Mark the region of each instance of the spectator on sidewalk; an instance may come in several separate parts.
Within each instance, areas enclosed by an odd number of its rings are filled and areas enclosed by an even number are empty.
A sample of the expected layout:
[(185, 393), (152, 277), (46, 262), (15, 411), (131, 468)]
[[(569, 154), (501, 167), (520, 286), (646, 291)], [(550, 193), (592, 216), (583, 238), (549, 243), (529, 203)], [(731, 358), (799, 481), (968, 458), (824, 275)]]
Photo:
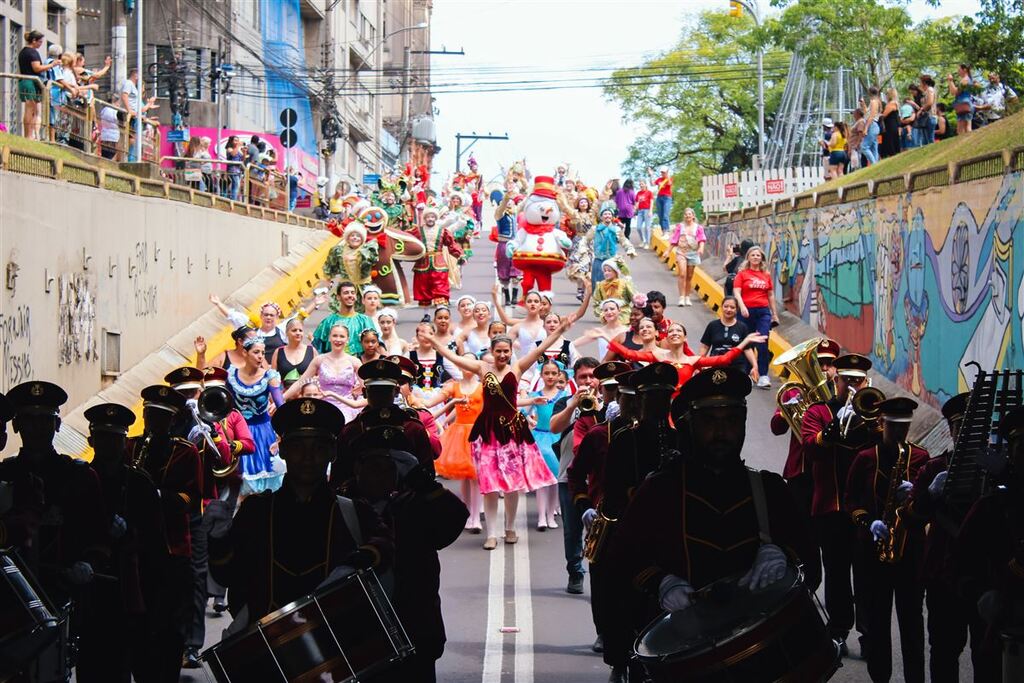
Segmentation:
[(826, 147), (829, 153), (829, 173), (832, 178), (842, 177), (849, 162), (849, 157), (847, 153), (847, 137), (846, 139), (847, 128), (844, 122), (836, 122), (833, 133)]
[(988, 85), (982, 92), (980, 96), (981, 103), (976, 108), (985, 124), (992, 123), (999, 120), (1005, 115), (1007, 102), (1015, 102), (1018, 98), (1014, 90), (1001, 82), (1000, 75), (991, 71), (988, 75)]
[(677, 224), (674, 228), (669, 241), (675, 252), (676, 259), (677, 282), (679, 297), (678, 306), (688, 306), (692, 305), (690, 297), (694, 270), (701, 262), (707, 240), (703, 226), (697, 222), (695, 211), (688, 206), (684, 211), (683, 223)]
[[(120, 100), (122, 108), (128, 113), (128, 119), (125, 124), (130, 127), (134, 125), (134, 117), (143, 115), (151, 109), (156, 108), (156, 98), (152, 97), (143, 104), (139, 80), (139, 72), (137, 68), (133, 67), (128, 70), (128, 75), (120, 90)], [(129, 163), (135, 161), (135, 146), (130, 144), (128, 159)]]
[(919, 134), (915, 132), (916, 127), (923, 116), (919, 116), (919, 112), (921, 97), (920, 88), (912, 82), (908, 88), (908, 95), (900, 105), (899, 110), (900, 123), (899, 136), (900, 149), (905, 150), (920, 146), (918, 139)]
[(954, 97), (953, 108), (957, 118), (957, 134), (959, 135), (971, 132), (974, 113), (974, 105), (972, 101), (974, 86), (970, 73), (970, 67), (966, 64), (959, 64), (957, 78), (951, 74), (947, 75), (947, 86), (950, 96)]
[(100, 121), (99, 125), (100, 129), (99, 135), (101, 154), (103, 158), (117, 160), (118, 154), (118, 144), (120, 140), (120, 130), (122, 115), (112, 104), (106, 104), (101, 110), (99, 116)]
[[(22, 122), (22, 132), (25, 137), (31, 139), (38, 139), (41, 121), (40, 104), (42, 100), (42, 87), (39, 82), (33, 79), (18, 79), (18, 96), (24, 107)], [(26, 45), (22, 48), (18, 55), (19, 73), (26, 76), (43, 78), (44, 73), (53, 67), (57, 62), (51, 59), (44, 63), (38, 49), (42, 46), (44, 36), (40, 31), (30, 30), (24, 36)]]
[(764, 335), (767, 341), (756, 344), (758, 376), (757, 387), (764, 389), (770, 388), (769, 372), (769, 356), (767, 336), (778, 320), (773, 292), (773, 280), (762, 249), (756, 245), (748, 249), (746, 259), (734, 281), (734, 295), (738, 303), (741, 318), (751, 332)]
[(956, 135), (955, 126), (951, 126), (949, 122), (947, 108), (944, 103), (936, 103), (937, 116), (936, 120), (937, 122), (934, 133), (936, 141), (947, 139)]
[(882, 143), (880, 149), (880, 157), (884, 159), (894, 156), (900, 152), (900, 132), (901, 120), (899, 95), (897, 89), (889, 87), (886, 92), (886, 102), (881, 112), (882, 132)]
[(651, 209), (653, 198), (652, 192), (648, 188), (648, 183), (642, 179), (639, 183), (639, 190), (636, 194), (636, 209), (635, 214), (637, 229), (640, 240), (640, 247), (644, 249), (650, 249), (651, 229), (652, 222)]
[(919, 114), (918, 119), (915, 123), (915, 132), (917, 136), (916, 145), (921, 146), (933, 143), (935, 139), (936, 119), (936, 101), (935, 80), (928, 74), (922, 74), (919, 78), (921, 98), (919, 102)]
[(231, 135), (227, 140), (225, 147), (225, 160), (231, 162), (240, 162), (228, 164), (227, 171), (229, 183), (227, 189), (227, 194), (230, 199), (234, 201), (238, 201), (240, 192), (241, 180), (243, 169), (241, 164), (245, 158), (245, 152), (243, 144), (239, 137), (235, 135)]
[(862, 157), (860, 152), (860, 148), (866, 134), (866, 120), (864, 117), (864, 112), (860, 109), (855, 109), (852, 111), (854, 122), (849, 128), (848, 135), (848, 149), (850, 160), (848, 171), (859, 170), (862, 166)]
[(878, 139), (881, 130), (880, 123), (880, 116), (883, 109), (878, 87), (872, 86), (868, 90), (869, 100), (866, 104), (861, 99), (861, 108), (865, 111), (866, 132), (861, 144), (860, 150), (864, 158), (870, 165), (879, 162), (879, 148)]

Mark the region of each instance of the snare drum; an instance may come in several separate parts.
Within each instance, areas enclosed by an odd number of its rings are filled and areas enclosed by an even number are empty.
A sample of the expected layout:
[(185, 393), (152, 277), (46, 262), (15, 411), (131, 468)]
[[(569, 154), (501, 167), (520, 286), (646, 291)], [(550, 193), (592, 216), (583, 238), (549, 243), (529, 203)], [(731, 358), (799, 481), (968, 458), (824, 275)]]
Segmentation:
[(829, 638), (823, 617), (796, 568), (789, 568), (782, 580), (754, 592), (738, 586), (739, 574), (716, 582), (694, 594), (694, 604), (687, 609), (663, 615), (646, 627), (634, 645), (636, 657), (656, 683), (685, 681), (695, 683), (741, 683), (779, 681), (807, 682), (828, 680), (840, 665), (838, 645)]
[(224, 640), (205, 651), (202, 656), (218, 683), (247, 683), (253, 681), (311, 681), (339, 683), (356, 682), (412, 654), (414, 648), (396, 615), (376, 575), (371, 570), (354, 574), (269, 614), (247, 630)]
[(41, 652), (58, 640), (61, 627), (59, 615), (33, 580), (30, 574), (13, 552), (0, 549), (0, 568), (4, 576), (0, 583), (0, 675), (20, 670)]

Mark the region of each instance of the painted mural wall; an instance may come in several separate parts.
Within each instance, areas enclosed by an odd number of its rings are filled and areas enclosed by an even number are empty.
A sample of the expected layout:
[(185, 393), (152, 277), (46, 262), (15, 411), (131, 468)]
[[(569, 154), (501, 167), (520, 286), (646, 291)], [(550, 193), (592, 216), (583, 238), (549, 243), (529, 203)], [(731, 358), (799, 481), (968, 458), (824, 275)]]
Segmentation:
[(975, 360), (985, 369), (1024, 367), (1024, 259), (1015, 258), (1015, 246), (1024, 245), (1024, 174), (1017, 172), (994, 178), (892, 196), (737, 221), (708, 228), (709, 248), (720, 257), (745, 238), (764, 246), (777, 284), (776, 299), (808, 324), (840, 342), (845, 349), (869, 356), (879, 372), (936, 408), (948, 398), (969, 388), (975, 373), (965, 364)]

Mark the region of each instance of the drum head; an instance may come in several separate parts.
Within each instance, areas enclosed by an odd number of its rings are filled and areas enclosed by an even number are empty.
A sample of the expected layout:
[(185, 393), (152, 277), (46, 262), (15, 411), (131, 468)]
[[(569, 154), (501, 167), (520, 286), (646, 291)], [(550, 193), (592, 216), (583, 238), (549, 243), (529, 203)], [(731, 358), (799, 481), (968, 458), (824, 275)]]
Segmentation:
[(653, 622), (641, 635), (636, 644), (636, 653), (640, 658), (661, 659), (681, 654), (692, 655), (716, 646), (720, 642), (734, 638), (762, 623), (802, 584), (799, 571), (790, 566), (781, 580), (754, 592), (736, 585), (742, 574), (720, 580), (699, 591), (692, 606), (684, 610), (666, 614)]

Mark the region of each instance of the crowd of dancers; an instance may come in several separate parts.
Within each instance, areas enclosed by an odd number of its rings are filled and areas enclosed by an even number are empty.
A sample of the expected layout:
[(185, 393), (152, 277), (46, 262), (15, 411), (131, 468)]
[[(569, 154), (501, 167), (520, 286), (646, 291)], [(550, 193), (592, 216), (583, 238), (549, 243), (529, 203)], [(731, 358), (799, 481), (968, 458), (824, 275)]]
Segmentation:
[[(476, 170), (455, 177), (439, 201), (407, 179), (386, 178), (378, 193), (343, 200), (330, 225), (340, 239), (324, 267), (331, 283), (288, 316), (274, 301), (249, 314), (210, 297), (233, 328), (233, 347), (212, 358), (205, 338), (195, 339), (196, 361), (142, 391), (142, 430), (128, 437), (136, 416), (125, 406), (100, 402), (87, 409), (91, 463), (56, 453), (53, 444), (66, 394), (57, 384), (31, 380), (0, 396), (0, 441), (10, 421), (21, 439), (21, 451), (0, 463), (0, 543), (7, 572), (31, 577), (23, 591), (53, 613), (30, 632), (54, 626), (44, 645), (19, 632), (0, 644), (0, 673), (29, 681), (63, 680), (73, 660), (78, 681), (177, 681), (182, 667), (209, 666), (218, 680), (252, 680), (276, 666), (283, 679), (349, 671), (368, 681), (432, 681), (445, 645), (438, 553), (464, 533), (479, 534), (486, 551), (517, 543), (516, 518), (522, 495), (535, 494), (538, 531), (562, 531), (569, 594), (582, 594), (588, 572), (596, 651), (602, 653), (612, 681), (712, 680), (727, 668), (742, 680), (825, 680), (849, 653), (846, 641), (856, 627), (872, 681), (889, 681), (892, 671), (890, 624), (895, 600), (905, 681), (925, 681), (923, 601), (927, 598), (932, 681), (957, 680), (958, 659), (970, 635), (975, 681), (1000, 681), (999, 637), (1019, 643), (1024, 582), (1024, 540), (1017, 444), (1024, 431), (1024, 410), (1004, 410), (995, 423), (1004, 466), (954, 505), (963, 477), (957, 451), (934, 458), (907, 438), (916, 402), (865, 391), (870, 361), (827, 340), (811, 340), (778, 360), (801, 384), (782, 390), (771, 431), (791, 438), (781, 475), (744, 466), (748, 394), (767, 366), (765, 335), (738, 327), (736, 300), (727, 298), (694, 350), (683, 325), (668, 318), (666, 296), (634, 282), (625, 260), (636, 251), (614, 211), (588, 212), (603, 197), (557, 174), (529, 179), (518, 162), (491, 196), (496, 283), (488, 296), (450, 296), (466, 258), (493, 258), (481, 248), (485, 186)], [(551, 275), (562, 272), (578, 286), (578, 308), (564, 317), (552, 310)], [(342, 588), (358, 581), (373, 606), (335, 616)], [(210, 599), (215, 613), (231, 616), (222, 641), (202, 654)], [(964, 393), (942, 409), (953, 433), (978, 403)], [(317, 649), (287, 650), (293, 639), (317, 639)], [(398, 321), (416, 321), (413, 338), (401, 338)], [(330, 312), (311, 330), (305, 320), (326, 306)], [(823, 582), (825, 613), (810, 598)], [(689, 216), (674, 232), (697, 234)], [(720, 646), (711, 657), (701, 648), (710, 638)], [(413, 262), (411, 291), (401, 262)]]

